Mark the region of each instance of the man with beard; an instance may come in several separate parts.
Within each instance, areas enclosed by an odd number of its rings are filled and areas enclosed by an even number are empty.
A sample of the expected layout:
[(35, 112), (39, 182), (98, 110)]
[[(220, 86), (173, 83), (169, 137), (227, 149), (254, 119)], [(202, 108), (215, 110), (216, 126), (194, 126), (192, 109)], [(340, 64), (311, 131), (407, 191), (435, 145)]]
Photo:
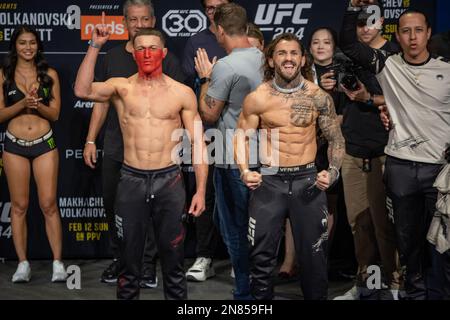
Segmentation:
[(194, 135), (194, 121), (200, 122), (195, 95), (190, 88), (170, 78), (162, 73), (162, 62), (167, 53), (164, 37), (160, 31), (151, 28), (139, 30), (133, 38), (133, 55), (139, 72), (127, 78), (119, 77), (110, 78), (105, 82), (93, 82), (95, 63), (101, 47), (109, 39), (109, 31), (105, 24), (103, 15), (102, 24), (95, 27), (89, 49), (79, 69), (75, 84), (75, 93), (78, 97), (98, 102), (107, 102), (110, 98), (116, 109), (124, 141), (124, 160), (121, 171), (121, 176), (117, 190), (115, 219), (121, 251), (121, 271), (117, 283), (117, 299), (134, 299), (139, 297), (139, 284), (145, 240), (149, 225), (153, 224), (157, 247), (160, 254), (163, 276), (164, 294), (167, 299), (187, 299), (186, 280), (183, 266), (185, 230), (183, 220), (185, 201), (185, 193), (181, 173), (174, 150), (179, 142), (172, 138), (174, 131), (184, 127), (195, 142), (193, 150), (194, 165), (197, 178), (197, 191), (192, 199), (189, 213), (197, 217), (204, 211), (207, 170), (202, 153), (206, 149), (201, 135)]
[[(305, 63), (305, 50), (295, 34), (285, 33), (275, 38), (266, 50), (265, 75), (265, 82), (244, 99), (243, 109), (237, 127), (244, 130), (261, 129), (267, 132), (267, 137), (279, 134), (279, 141), (274, 142), (261, 140), (259, 146), (271, 150), (266, 159), (261, 158), (261, 162), (269, 167), (262, 168), (260, 173), (249, 169), (247, 152), (249, 139), (241, 139), (238, 133), (235, 137), (235, 157), (239, 165), (243, 182), (252, 190), (249, 203), (249, 224), (251, 292), (255, 299), (273, 299), (273, 281), (271, 277), (277, 261), (277, 251), (285, 219), (289, 217), (292, 227), (297, 258), (300, 268), (301, 286), (305, 299), (327, 299), (327, 275), (327, 204), (325, 192), (337, 179), (345, 151), (345, 145), (332, 98), (315, 84), (303, 78), (300, 71)], [(318, 173), (314, 163), (317, 149), (316, 138), (317, 123), (329, 143), (328, 152), (329, 168)], [(264, 175), (265, 170), (270, 170), (271, 175)]]

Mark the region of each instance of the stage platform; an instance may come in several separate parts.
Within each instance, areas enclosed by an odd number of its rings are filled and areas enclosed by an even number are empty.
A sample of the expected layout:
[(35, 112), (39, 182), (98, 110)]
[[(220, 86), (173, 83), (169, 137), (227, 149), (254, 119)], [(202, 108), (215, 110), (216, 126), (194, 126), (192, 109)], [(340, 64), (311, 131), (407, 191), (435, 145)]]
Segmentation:
[[(52, 269), (51, 261), (39, 260), (30, 262), (32, 271), (32, 277), (29, 283), (17, 284), (11, 283), (11, 278), (17, 266), (17, 261), (8, 261), (0, 262), (0, 300), (9, 300), (23, 299), (32, 300), (115, 300), (116, 284), (102, 284), (99, 280), (102, 272), (112, 260), (66, 260), (64, 265), (78, 265), (81, 270), (81, 289), (68, 290), (66, 283), (54, 283), (50, 282)], [(230, 275), (231, 267), (229, 260), (216, 260), (214, 264), (216, 276), (204, 282), (188, 282), (188, 298), (194, 300), (232, 300), (233, 280)], [(303, 300), (298, 279), (287, 280), (276, 278), (275, 300)], [(141, 289), (140, 300), (164, 300), (160, 269), (158, 265), (158, 275), (159, 283), (156, 289)], [(329, 299), (343, 293), (353, 285), (352, 280), (329, 281)], [(192, 263), (193, 259), (185, 259), (185, 266), (186, 270)]]

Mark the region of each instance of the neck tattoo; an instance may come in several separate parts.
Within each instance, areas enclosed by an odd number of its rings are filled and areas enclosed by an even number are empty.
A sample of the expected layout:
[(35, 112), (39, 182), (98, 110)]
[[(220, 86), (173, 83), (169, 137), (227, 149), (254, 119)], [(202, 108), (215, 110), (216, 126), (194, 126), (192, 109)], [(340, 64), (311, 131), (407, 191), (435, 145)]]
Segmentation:
[(279, 86), (276, 82), (275, 77), (272, 82), (273, 87), (279, 92), (285, 94), (291, 94), (296, 92), (300, 90), (303, 90), (305, 86), (305, 82), (303, 81), (300, 82), (296, 87), (292, 88), (283, 88)]

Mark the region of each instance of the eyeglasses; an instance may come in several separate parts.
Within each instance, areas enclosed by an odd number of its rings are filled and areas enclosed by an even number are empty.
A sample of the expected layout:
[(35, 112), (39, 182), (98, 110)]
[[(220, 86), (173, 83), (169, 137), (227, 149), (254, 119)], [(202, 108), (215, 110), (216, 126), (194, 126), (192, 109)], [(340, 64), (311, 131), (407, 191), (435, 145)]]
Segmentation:
[(211, 14), (215, 12), (217, 8), (216, 6), (209, 6), (205, 7), (205, 10), (207, 14)]

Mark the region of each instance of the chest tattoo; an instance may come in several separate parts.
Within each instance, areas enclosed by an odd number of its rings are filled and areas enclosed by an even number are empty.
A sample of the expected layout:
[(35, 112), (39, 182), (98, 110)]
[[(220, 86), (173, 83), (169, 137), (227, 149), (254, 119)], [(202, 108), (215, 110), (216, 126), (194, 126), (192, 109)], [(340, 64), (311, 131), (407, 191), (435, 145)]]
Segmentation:
[(315, 110), (311, 99), (307, 97), (298, 97), (293, 102), (291, 106), (290, 117), (292, 124), (298, 127), (307, 127), (311, 125), (314, 120), (314, 114)]

